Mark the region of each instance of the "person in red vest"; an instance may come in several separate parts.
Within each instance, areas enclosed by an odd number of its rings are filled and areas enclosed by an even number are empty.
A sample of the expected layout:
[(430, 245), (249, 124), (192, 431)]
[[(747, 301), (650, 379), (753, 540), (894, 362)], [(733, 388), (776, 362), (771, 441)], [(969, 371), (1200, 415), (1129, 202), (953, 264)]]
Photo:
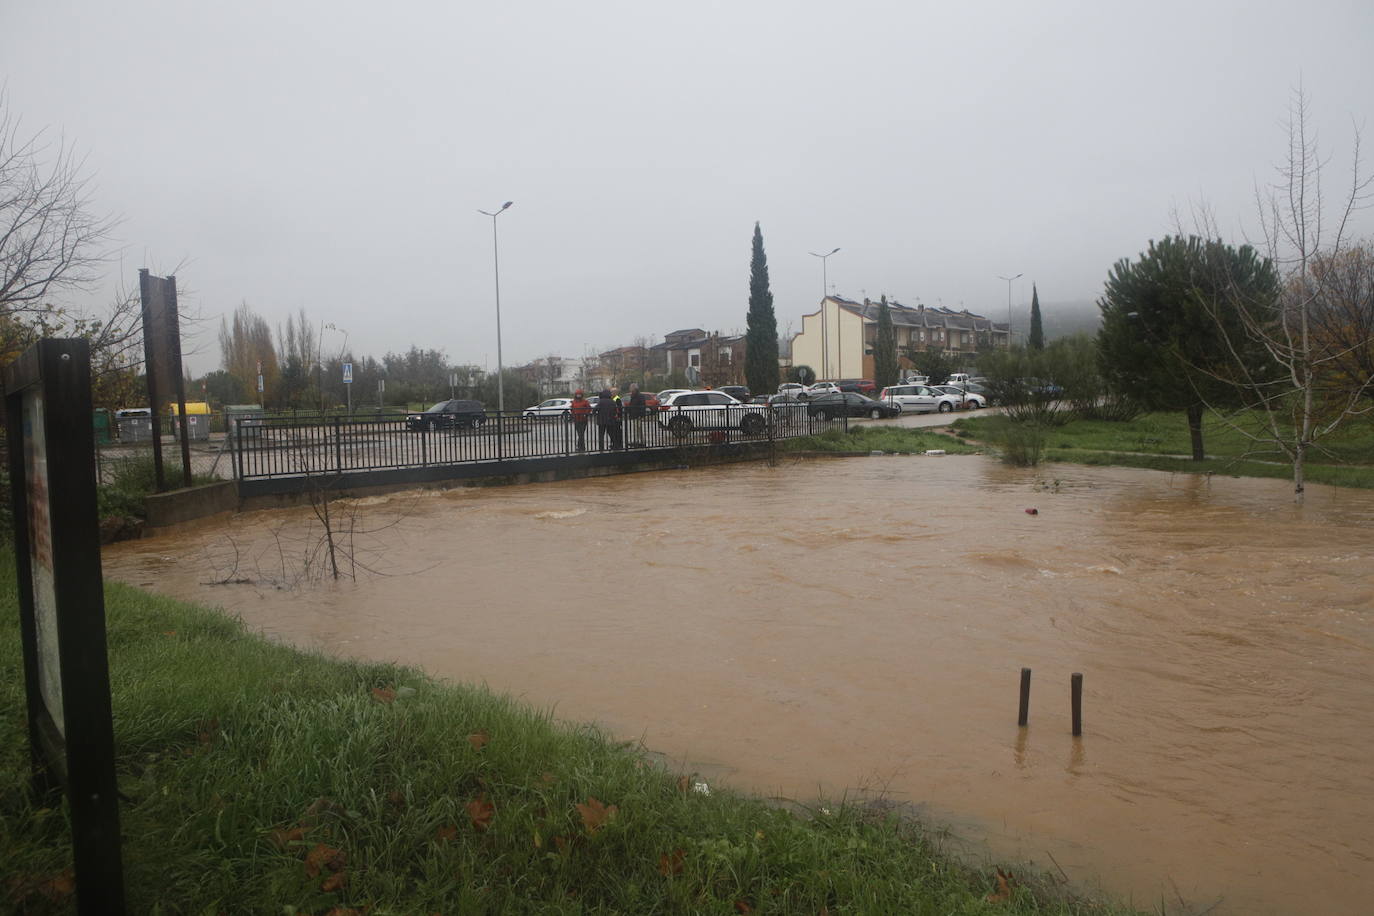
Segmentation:
[(585, 439), (587, 426), (593, 412), (592, 404), (586, 399), (584, 390), (578, 389), (575, 393), (570, 406), (570, 412), (576, 436), (576, 447), (579, 452), (586, 451)]

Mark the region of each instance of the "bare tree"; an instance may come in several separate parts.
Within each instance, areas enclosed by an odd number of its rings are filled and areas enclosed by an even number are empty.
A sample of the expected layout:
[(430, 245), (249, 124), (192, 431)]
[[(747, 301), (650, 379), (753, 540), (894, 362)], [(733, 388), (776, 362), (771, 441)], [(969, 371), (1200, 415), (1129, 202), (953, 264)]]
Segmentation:
[(25, 136), (20, 119), (11, 113), (7, 94), (0, 90), (0, 315), (7, 317), (50, 312), (47, 297), (56, 290), (83, 287), (95, 281), (106, 256), (105, 246), (117, 221), (92, 211), (90, 179), (83, 175), (85, 162), (62, 140), (48, 145), (42, 131)]
[[(1353, 244), (1351, 223), (1354, 214), (1368, 203), (1372, 179), (1361, 175), (1360, 130), (1354, 130), (1350, 182), (1333, 208), (1329, 207), (1322, 184), (1330, 159), (1321, 153), (1311, 118), (1309, 98), (1301, 86), (1293, 91), (1287, 127), (1288, 147), (1286, 158), (1277, 166), (1277, 182), (1255, 190), (1263, 247), (1283, 275), (1277, 309), (1236, 294), (1217, 306), (1238, 310), (1244, 335), (1266, 351), (1279, 371), (1262, 377), (1245, 368), (1245, 360), (1237, 358), (1238, 377), (1252, 407), (1263, 419), (1263, 432), (1249, 434), (1253, 439), (1273, 445), (1293, 467), (1295, 502), (1304, 502), (1305, 462), (1318, 443), (1352, 417), (1372, 410), (1367, 398), (1374, 380), (1367, 375), (1341, 387), (1331, 383), (1353, 351), (1370, 347), (1369, 329), (1351, 339), (1337, 339), (1322, 330), (1329, 310), (1323, 307), (1324, 264), (1340, 264)], [(1227, 335), (1223, 321), (1215, 323), (1237, 356), (1245, 350), (1246, 342)]]

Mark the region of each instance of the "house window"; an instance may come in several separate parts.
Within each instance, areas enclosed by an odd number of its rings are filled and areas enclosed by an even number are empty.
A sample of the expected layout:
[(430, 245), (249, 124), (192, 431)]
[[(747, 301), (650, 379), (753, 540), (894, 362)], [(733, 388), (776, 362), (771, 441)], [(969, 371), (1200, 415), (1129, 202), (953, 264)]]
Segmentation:
[(691, 354), (689, 358), (689, 364), (693, 367), (699, 367), (700, 363), (700, 354)]

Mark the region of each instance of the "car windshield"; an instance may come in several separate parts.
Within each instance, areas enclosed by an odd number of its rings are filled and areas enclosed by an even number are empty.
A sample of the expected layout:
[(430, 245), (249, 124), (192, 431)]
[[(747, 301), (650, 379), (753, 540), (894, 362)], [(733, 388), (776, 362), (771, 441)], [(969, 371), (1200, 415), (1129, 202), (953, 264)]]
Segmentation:
[(435, 404), (426, 410), (425, 413), (434, 413), (443, 412), (450, 402), (448, 401), (443, 401)]

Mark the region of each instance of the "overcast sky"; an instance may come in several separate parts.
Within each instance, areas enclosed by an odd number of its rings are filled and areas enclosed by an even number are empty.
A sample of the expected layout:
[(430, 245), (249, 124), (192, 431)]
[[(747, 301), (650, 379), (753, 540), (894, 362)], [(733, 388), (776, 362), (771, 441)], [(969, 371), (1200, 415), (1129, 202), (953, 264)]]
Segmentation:
[[(762, 223), (780, 329), (797, 331), (822, 294), (821, 252), (842, 248), (828, 263), (831, 289), (850, 298), (889, 296), (1006, 317), (1007, 275), (1025, 273), (1010, 292), (1020, 304), (1037, 282), (1043, 304), (1096, 298), (1111, 264), (1171, 230), (1175, 211), (1205, 199), (1233, 239), (1254, 225), (1253, 191), (1287, 150), (1284, 124), (1293, 86), (1307, 87), (1323, 144), (1333, 153), (1331, 191), (1346, 177), (1352, 125), (1374, 120), (1374, 2), (1057, 2), (1053, 3), (785, 2), (460, 2), (0, 0), (0, 70), (12, 112), (77, 144), (97, 182), (96, 206), (123, 217), (107, 287), (76, 302), (95, 308), (142, 266), (176, 275), (207, 322), (193, 370), (216, 368), (219, 319), (245, 300), (275, 325), (297, 308), (343, 329), (358, 356), (419, 345), (443, 349), (452, 360), (496, 367), (492, 221), (476, 211), (515, 202), (499, 219), (502, 339), (506, 366), (554, 353), (571, 357), (686, 327), (744, 331), (753, 222)], [(325, 352), (343, 345), (343, 332), (325, 331)]]

